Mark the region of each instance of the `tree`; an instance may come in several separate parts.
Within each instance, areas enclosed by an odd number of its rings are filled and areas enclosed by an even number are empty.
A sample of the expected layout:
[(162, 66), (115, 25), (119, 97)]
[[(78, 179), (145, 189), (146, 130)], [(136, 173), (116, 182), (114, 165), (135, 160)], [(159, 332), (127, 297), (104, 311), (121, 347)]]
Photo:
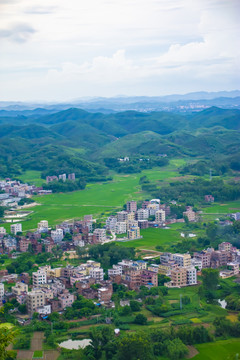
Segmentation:
[(154, 359), (153, 354), (153, 350), (152, 345), (148, 337), (148, 336), (143, 333), (139, 332), (139, 333), (130, 334), (130, 333), (120, 338), (119, 339), (117, 343), (117, 350), (118, 348), (116, 359), (119, 360), (146, 360), (146, 359), (150, 360)]
[(16, 331), (11, 328), (1, 327), (0, 336), (0, 360), (6, 360), (8, 357), (8, 353), (7, 348), (14, 340), (17, 334)]
[(94, 356), (96, 360), (100, 359), (102, 356), (103, 351), (105, 351), (107, 347), (108, 348), (109, 348), (109, 344), (112, 340), (114, 337), (114, 333), (112, 328), (100, 326), (100, 327), (91, 328), (90, 331), (89, 335), (91, 340), (91, 345), (93, 348)]
[(134, 312), (140, 311), (141, 307), (139, 302), (134, 300), (131, 300), (130, 303), (131, 310)]
[(219, 283), (219, 271), (216, 269), (207, 268), (202, 270), (203, 284), (204, 290), (207, 291), (214, 291), (216, 290)]
[(26, 304), (23, 304), (19, 305), (18, 309), (22, 314), (26, 314), (27, 312), (27, 308)]
[(175, 339), (166, 341), (165, 343), (166, 349), (166, 353), (168, 357), (172, 360), (176, 360), (181, 359), (187, 355), (188, 353), (188, 349), (179, 338), (177, 338)]
[(134, 322), (137, 324), (142, 325), (146, 325), (147, 323), (147, 317), (142, 314), (137, 314), (139, 315), (136, 315)]

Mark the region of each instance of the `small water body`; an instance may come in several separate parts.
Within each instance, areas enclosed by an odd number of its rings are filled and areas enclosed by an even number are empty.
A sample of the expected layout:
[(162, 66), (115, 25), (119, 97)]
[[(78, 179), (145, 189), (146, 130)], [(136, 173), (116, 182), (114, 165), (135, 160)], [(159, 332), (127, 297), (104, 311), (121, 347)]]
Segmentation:
[(227, 305), (226, 299), (225, 301), (224, 299), (222, 300), (218, 299), (218, 302), (223, 309), (225, 309)]
[(84, 349), (84, 348), (90, 344), (91, 340), (89, 339), (77, 340), (73, 340), (69, 339), (69, 340), (63, 342), (59, 344), (60, 347), (65, 348), (71, 350), (76, 349), (74, 350), (78, 350), (80, 348)]

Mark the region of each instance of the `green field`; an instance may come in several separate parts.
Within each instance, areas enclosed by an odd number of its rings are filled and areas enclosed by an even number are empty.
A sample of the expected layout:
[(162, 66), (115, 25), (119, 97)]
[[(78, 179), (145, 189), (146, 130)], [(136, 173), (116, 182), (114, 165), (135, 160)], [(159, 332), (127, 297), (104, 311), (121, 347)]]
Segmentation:
[(230, 213), (239, 212), (240, 210), (240, 200), (235, 201), (219, 204), (219, 203), (214, 204), (209, 207), (205, 208), (203, 211), (204, 214), (226, 214)]
[(156, 245), (157, 246), (166, 245), (170, 245), (175, 243), (181, 240), (182, 239), (180, 235), (181, 230), (184, 224), (180, 223), (176, 224), (172, 224), (170, 229), (154, 228), (150, 228), (141, 230), (141, 235), (144, 237), (141, 239), (128, 241), (120, 242), (122, 246), (131, 246), (142, 249), (146, 249), (155, 250)]
[[(115, 210), (121, 209), (124, 203), (129, 200), (138, 200), (145, 199), (149, 194), (143, 193), (139, 184), (140, 177), (146, 175), (152, 181), (159, 181), (179, 176), (178, 167), (181, 159), (175, 159), (175, 163), (171, 163), (167, 166), (163, 168), (156, 168), (149, 170), (142, 171), (141, 173), (128, 175), (114, 175), (113, 181), (102, 183), (98, 183), (88, 184), (86, 189), (69, 193), (62, 193), (43, 196), (36, 196), (32, 198), (41, 205), (36, 206), (32, 208), (33, 212), (25, 221), (22, 221), (23, 227), (23, 231), (34, 229), (37, 227), (37, 223), (41, 220), (48, 220), (51, 227), (64, 220), (83, 217), (85, 214), (102, 215), (107, 215)], [(39, 180), (40, 173), (35, 171), (29, 171), (24, 174), (23, 181), (29, 181), (35, 178)], [(4, 226), (9, 232), (10, 224), (4, 224)]]
[(234, 360), (239, 358), (237, 354), (240, 354), (240, 340), (239, 338), (237, 339), (233, 339), (218, 341), (214, 343), (208, 343), (197, 345), (195, 346), (198, 351), (199, 351), (199, 354), (193, 357), (192, 359), (197, 360)]
[(32, 185), (40, 186), (45, 182), (42, 178), (41, 180), (41, 171), (29, 170), (24, 173), (25, 174), (19, 175), (16, 177), (22, 181), (22, 182), (26, 182)]

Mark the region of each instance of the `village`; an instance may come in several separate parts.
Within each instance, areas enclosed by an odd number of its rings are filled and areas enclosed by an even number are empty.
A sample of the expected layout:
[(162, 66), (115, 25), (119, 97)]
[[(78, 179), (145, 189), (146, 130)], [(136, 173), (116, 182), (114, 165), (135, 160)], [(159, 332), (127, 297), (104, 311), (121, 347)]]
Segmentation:
[[(35, 255), (43, 253), (59, 253), (59, 257), (68, 261), (68, 265), (53, 268), (46, 263), (33, 272), (27, 271), (17, 274), (6, 269), (0, 271), (0, 300), (2, 305), (14, 297), (20, 305), (26, 305), (27, 316), (22, 317), (17, 316), (18, 322), (23, 323), (37, 313), (40, 318), (45, 318), (53, 312), (63, 312), (72, 305), (79, 294), (88, 299), (92, 299), (96, 305), (111, 308), (115, 307), (113, 299), (113, 284), (122, 285), (130, 290), (139, 291), (142, 286), (150, 289), (158, 286), (158, 279), (162, 274), (167, 280), (163, 285), (169, 288), (178, 288), (197, 285), (202, 269), (209, 268), (220, 269), (220, 277), (225, 278), (239, 275), (240, 251), (229, 242), (222, 242), (216, 251), (211, 247), (198, 252), (194, 252), (192, 256), (188, 253), (176, 253), (164, 252), (157, 256), (147, 259), (123, 259), (106, 270), (102, 268), (100, 262), (89, 259), (85, 262), (81, 262), (83, 248), (86, 256), (91, 245), (103, 245), (110, 242), (117, 242), (128, 241), (131, 247), (131, 240), (141, 239), (141, 230), (150, 227), (167, 227), (170, 223), (187, 221), (195, 222), (198, 215), (188, 206), (180, 219), (170, 217), (170, 207), (165, 204), (161, 204), (160, 199), (153, 199), (149, 201), (143, 201), (139, 209), (136, 201), (128, 201), (121, 211), (107, 218), (103, 224), (91, 215), (85, 215), (83, 220), (65, 221), (57, 225), (55, 229), (50, 228), (47, 220), (40, 221), (37, 225), (37, 231), (22, 234), (22, 223), (12, 223), (10, 229), (11, 234), (7, 234), (5, 227), (0, 227), (0, 253), (6, 255), (12, 259), (16, 259), (23, 253), (28, 252)], [(211, 202), (215, 201), (211, 195), (207, 195), (205, 200)], [(80, 263), (76, 266), (69, 263), (74, 259)], [(239, 216), (239, 212), (232, 215), (236, 220)], [(6, 291), (4, 285), (8, 284)]]

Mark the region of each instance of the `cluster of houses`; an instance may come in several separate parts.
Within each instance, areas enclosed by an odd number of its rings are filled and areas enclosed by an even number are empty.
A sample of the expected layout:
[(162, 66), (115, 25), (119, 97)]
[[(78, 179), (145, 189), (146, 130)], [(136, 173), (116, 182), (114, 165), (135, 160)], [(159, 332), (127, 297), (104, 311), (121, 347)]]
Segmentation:
[(44, 191), (42, 187), (37, 187), (34, 185), (30, 185), (26, 183), (21, 183), (20, 181), (8, 179), (4, 179), (6, 180), (0, 180), (0, 206), (8, 207), (11, 208), (15, 208), (18, 206), (18, 202), (22, 199), (29, 197), (34, 194), (44, 195), (46, 194), (50, 194), (53, 192), (50, 190), (45, 190)]
[[(197, 274), (200, 274), (202, 269), (207, 268), (212, 268), (225, 267), (226, 269), (220, 271), (220, 277), (225, 278), (239, 274), (240, 252), (228, 242), (224, 242), (219, 245), (218, 250), (209, 248), (200, 252), (195, 252), (192, 257), (189, 253), (182, 254), (176, 253), (162, 253), (160, 256), (160, 264), (153, 263), (149, 264), (143, 260), (122, 260), (108, 270), (106, 275), (98, 262), (90, 260), (77, 266), (68, 265), (64, 267), (52, 268), (48, 265), (40, 266), (36, 272), (33, 272), (31, 277), (28, 273), (23, 273), (19, 275), (13, 274), (8, 275), (6, 270), (0, 271), (0, 300), (6, 301), (8, 299), (15, 297), (20, 304), (26, 304), (29, 316), (32, 316), (34, 312), (38, 312), (43, 317), (54, 311), (60, 312), (71, 306), (76, 299), (76, 294), (80, 294), (88, 299), (93, 299), (97, 305), (103, 305), (109, 307), (115, 306), (112, 300), (113, 290), (113, 283), (122, 284), (129, 289), (138, 291), (141, 286), (151, 287), (158, 286), (158, 275), (162, 274), (169, 277), (170, 281), (163, 284), (168, 287), (178, 287), (192, 286), (197, 284)], [(4, 293), (4, 281), (14, 284), (9, 292)], [(70, 290), (74, 288), (74, 292)]]
[[(76, 298), (76, 293), (80, 294), (89, 299), (93, 299), (97, 304), (111, 307), (115, 306), (112, 300), (113, 288), (113, 283), (122, 284), (132, 290), (138, 290), (141, 286), (152, 287), (158, 285), (158, 274), (169, 276), (170, 280), (164, 284), (168, 287), (181, 287), (197, 285), (197, 275), (203, 268), (220, 268), (220, 276), (224, 278), (239, 275), (240, 251), (227, 242), (223, 242), (219, 246), (217, 251), (212, 248), (196, 252), (192, 256), (188, 253), (182, 254), (164, 253), (160, 254), (160, 263), (151, 263), (141, 260), (122, 260), (115, 265), (105, 274), (99, 263), (91, 260), (77, 266), (67, 265), (66, 267), (52, 268), (48, 265), (39, 267), (31, 276), (27, 273), (18, 274), (8, 274), (8, 270), (0, 270), (0, 303), (15, 297), (20, 304), (26, 304), (29, 317), (36, 311), (43, 317), (54, 311), (62, 311), (73, 304)], [(159, 199), (153, 199), (142, 203), (141, 208), (137, 207), (137, 201), (128, 201), (124, 210), (117, 212), (115, 216), (109, 216), (103, 228), (96, 228), (96, 222), (91, 215), (85, 215), (83, 220), (65, 221), (57, 225), (55, 230), (50, 228), (47, 220), (43, 220), (38, 223), (36, 231), (22, 234), (22, 224), (18, 223), (11, 224), (11, 235), (7, 234), (4, 228), (0, 226), (0, 253), (16, 259), (19, 254), (30, 250), (37, 255), (43, 251), (51, 253), (57, 244), (63, 251), (62, 259), (78, 259), (77, 247), (83, 247), (90, 244), (102, 244), (106, 242), (116, 240), (116, 235), (122, 234), (129, 239), (135, 239), (140, 237), (140, 230), (148, 227), (163, 226), (172, 221), (170, 217), (170, 207), (165, 204), (161, 204)], [(182, 214), (190, 221), (196, 221), (196, 214), (191, 207), (186, 207), (186, 211)], [(11, 291), (4, 291), (4, 282), (13, 283)], [(239, 221), (239, 213), (235, 213), (233, 218)], [(209, 197), (206, 201), (215, 201)]]
[(53, 175), (55, 176), (47, 176), (46, 178), (46, 182), (47, 184), (53, 181), (57, 181), (62, 180), (64, 183), (66, 180), (75, 181), (75, 173), (71, 173), (67, 175), (67, 174), (63, 173), (65, 174), (60, 174), (59, 176)]

